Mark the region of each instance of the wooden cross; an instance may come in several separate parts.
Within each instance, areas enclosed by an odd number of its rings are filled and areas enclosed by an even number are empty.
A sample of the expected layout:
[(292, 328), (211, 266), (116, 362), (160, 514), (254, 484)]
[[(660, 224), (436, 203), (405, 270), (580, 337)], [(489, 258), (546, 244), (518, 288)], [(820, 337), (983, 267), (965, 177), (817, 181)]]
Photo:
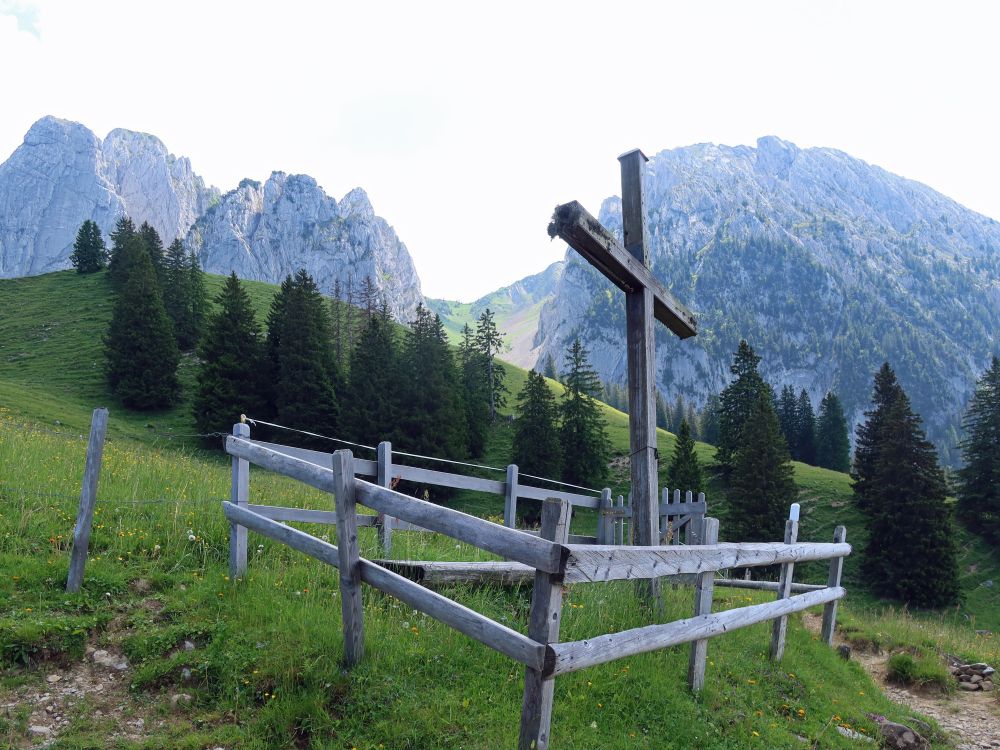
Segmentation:
[(648, 267), (648, 249), (645, 234), (642, 170), (647, 158), (638, 148), (620, 156), (622, 187), (622, 205), (624, 246), (576, 201), (558, 206), (548, 229), (549, 237), (558, 236), (583, 256), (626, 294), (627, 353), (632, 501), (632, 521), (636, 544), (653, 545), (658, 543), (658, 489), (656, 440), (654, 350), (653, 319), (658, 320), (682, 339), (697, 335), (696, 319), (651, 273)]

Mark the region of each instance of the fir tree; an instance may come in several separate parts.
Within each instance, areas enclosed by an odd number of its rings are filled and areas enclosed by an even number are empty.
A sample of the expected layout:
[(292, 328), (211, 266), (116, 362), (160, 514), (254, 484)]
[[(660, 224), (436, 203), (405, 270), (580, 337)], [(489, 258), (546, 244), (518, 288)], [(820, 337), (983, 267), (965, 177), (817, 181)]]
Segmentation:
[(400, 382), (398, 345), (391, 315), (387, 309), (374, 315), (362, 331), (351, 355), (343, 402), (344, 428), (351, 439), (364, 444), (373, 445), (392, 438), (398, 421)]
[(169, 318), (165, 311), (156, 277), (143, 242), (134, 236), (123, 241), (119, 247), (118, 267), (125, 281), (115, 303), (108, 332), (104, 340), (109, 384), (125, 406), (132, 409), (145, 410), (167, 407), (176, 403), (180, 390), (177, 374), (179, 355)]
[(187, 320), (189, 327), (185, 332), (186, 340), (194, 347), (200, 339), (208, 312), (208, 300), (205, 282), (205, 274), (195, 253), (191, 251), (188, 255), (187, 261), (189, 296)]
[(138, 230), (138, 234), (144, 245), (151, 261), (158, 280), (162, 287), (164, 280), (163, 274), (164, 270), (164, 250), (163, 243), (158, 233), (149, 223), (144, 221)]
[(658, 428), (669, 431), (671, 422), (671, 417), (669, 409), (658, 388), (655, 392), (655, 406), (656, 424)]
[(964, 523), (970, 528), (982, 534), (995, 543), (1000, 542), (1000, 358), (994, 356), (990, 367), (979, 380), (964, 420), (965, 439), (961, 444), (965, 466), (959, 470), (959, 509)]
[[(868, 531), (868, 539), (862, 558), (862, 570), (876, 595), (898, 599), (918, 607), (940, 607), (954, 604), (959, 594), (957, 560), (950, 510), (945, 503), (947, 491), (944, 475), (939, 466), (933, 446), (925, 439), (919, 417), (912, 412), (908, 398), (898, 384), (891, 399), (879, 412), (877, 424), (868, 423), (866, 432), (875, 445), (874, 464), (861, 464), (868, 473), (863, 486), (869, 495), (864, 516)], [(854, 489), (857, 494), (861, 483), (856, 482)]]
[(103, 269), (107, 263), (107, 249), (100, 230), (96, 223), (90, 220), (85, 220), (78, 231), (74, 245), (74, 250), (70, 257), (71, 262), (78, 273), (92, 273)]
[(197, 345), (204, 322), (206, 311), (206, 293), (203, 278), (203, 273), (194, 254), (186, 254), (181, 240), (175, 240), (168, 248), (163, 259), (163, 268), (162, 272), (164, 305), (173, 323), (178, 345), (183, 350), (191, 350)]
[[(525, 384), (517, 397), (511, 462), (518, 465), (519, 473), (554, 479), (560, 475), (562, 459), (557, 426), (557, 407), (555, 398), (543, 376), (531, 369)], [(540, 501), (520, 500), (519, 509), (526, 522), (532, 525), (540, 518)]]
[(732, 466), (735, 451), (743, 444), (743, 429), (761, 397), (765, 397), (773, 401), (773, 393), (770, 387), (759, 374), (758, 367), (760, 358), (745, 340), (741, 340), (730, 370), (735, 379), (721, 392), (719, 407), (719, 427), (715, 458), (724, 473), (728, 473)]
[(667, 485), (672, 488), (679, 489), (683, 492), (689, 490), (696, 494), (703, 490), (703, 476), (699, 460), (695, 452), (695, 445), (687, 419), (682, 419), (670, 464), (667, 471)]
[(866, 421), (858, 427), (852, 476), (854, 480), (854, 501), (859, 510), (866, 511), (873, 505), (878, 505), (880, 488), (872, 480), (879, 462), (879, 437), (885, 414), (892, 403), (902, 390), (891, 367), (886, 361), (874, 378), (873, 408), (865, 413)]
[(482, 374), (486, 371), (485, 356), (478, 348), (471, 328), (465, 323), (462, 332), (462, 339), (459, 346), (459, 367), (462, 383), (468, 435), (469, 452), (472, 457), (481, 457), (485, 450), (490, 420), (490, 403), (488, 383)]
[(488, 390), (491, 421), (495, 421), (497, 410), (506, 404), (506, 395), (508, 391), (505, 384), (505, 370), (501, 364), (496, 361), (496, 355), (503, 349), (503, 335), (496, 326), (493, 313), (487, 307), (477, 321), (475, 339), (477, 347), (484, 355), (485, 377), (488, 384)]
[(563, 457), (563, 468), (562, 477), (564, 481), (588, 487), (601, 487), (606, 483), (610, 450), (605, 421), (594, 395), (600, 390), (600, 381), (589, 363), (587, 352), (577, 337), (571, 345), (566, 358), (567, 369), (563, 374), (562, 381), (565, 387), (560, 407), (561, 424), (560, 439)]
[(760, 390), (747, 416), (742, 433), (742, 439), (733, 456), (733, 465), (727, 497), (729, 501), (726, 527), (732, 540), (742, 542), (781, 541), (789, 507), (797, 498), (798, 493), (793, 478), (793, 469), (785, 441), (769, 394)]
[(816, 465), (841, 472), (848, 472), (850, 468), (850, 447), (845, 416), (838, 397), (832, 391), (827, 393), (821, 403), (819, 418), (817, 424)]
[(686, 411), (686, 406), (682, 395), (679, 392), (676, 397), (670, 413), (671, 414), (670, 431), (675, 435), (679, 433), (681, 422), (685, 419)]
[(693, 440), (698, 440), (700, 436), (700, 430), (697, 412), (693, 403), (689, 403), (687, 407), (686, 420), (689, 426), (690, 433)]
[(547, 353), (545, 359), (543, 373), (545, 377), (558, 382), (558, 375), (556, 363), (551, 353)]
[(718, 445), (720, 421), (719, 415), (720, 411), (720, 397), (716, 394), (710, 394), (707, 399), (700, 416), (700, 428), (699, 432), (701, 441), (713, 445)]
[(816, 463), (816, 427), (815, 418), (811, 402), (806, 390), (802, 389), (797, 400), (795, 412), (796, 420), (796, 448), (795, 452), (797, 460), (813, 465)]
[(110, 235), (112, 245), (109, 254), (109, 277), (115, 289), (120, 289), (124, 281), (124, 262), (125, 248), (137, 234), (134, 224), (128, 216), (123, 216), (117, 220), (115, 228)]
[(782, 388), (777, 405), (777, 415), (782, 432), (788, 446), (790, 455), (794, 459), (798, 459), (797, 447), (798, 439), (797, 401), (793, 387), (787, 384)]
[(342, 298), (342, 286), (338, 277), (334, 284), (331, 307), (332, 331), (335, 357), (338, 366), (342, 372), (346, 372), (346, 359), (350, 352), (345, 344), (344, 305)]
[(205, 433), (228, 430), (242, 413), (255, 417), (261, 409), (260, 386), (260, 370), (263, 354), (263, 341), (250, 298), (237, 277), (232, 273), (215, 299), (216, 311), (207, 320), (205, 336), (198, 351), (202, 364), (198, 373), (193, 409), (196, 424), (199, 431)]

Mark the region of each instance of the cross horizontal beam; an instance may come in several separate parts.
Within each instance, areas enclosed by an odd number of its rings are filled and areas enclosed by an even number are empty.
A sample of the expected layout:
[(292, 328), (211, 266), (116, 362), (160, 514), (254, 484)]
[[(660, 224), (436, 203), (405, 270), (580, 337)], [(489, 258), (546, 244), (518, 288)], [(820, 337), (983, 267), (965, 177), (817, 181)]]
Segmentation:
[(560, 237), (597, 268), (622, 291), (633, 292), (645, 287), (652, 291), (654, 303), (654, 317), (682, 339), (697, 335), (697, 325), (694, 315), (675, 299), (641, 262), (632, 256), (615, 237), (611, 234), (576, 201), (557, 206), (548, 229), (549, 237)]

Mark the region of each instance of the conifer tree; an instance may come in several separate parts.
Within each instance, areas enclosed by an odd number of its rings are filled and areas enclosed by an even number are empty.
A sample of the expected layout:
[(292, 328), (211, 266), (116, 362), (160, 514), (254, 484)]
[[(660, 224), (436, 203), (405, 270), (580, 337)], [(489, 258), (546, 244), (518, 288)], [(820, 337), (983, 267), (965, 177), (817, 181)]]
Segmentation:
[(142, 410), (156, 409), (174, 405), (179, 395), (180, 389), (177, 374), (179, 355), (169, 318), (166, 313), (153, 268), (144, 244), (136, 235), (122, 240), (119, 247), (118, 266), (124, 282), (116, 300), (108, 332), (104, 340), (109, 384), (127, 408)]
[(950, 510), (945, 503), (947, 488), (934, 448), (925, 438), (918, 416), (912, 412), (909, 399), (897, 384), (888, 402), (878, 412), (877, 423), (870, 416), (865, 433), (874, 447), (873, 462), (861, 461), (860, 466), (865, 473), (854, 486), (855, 494), (862, 486), (869, 495), (864, 504), (868, 538), (862, 558), (862, 571), (877, 595), (899, 599), (917, 607), (940, 607), (954, 604), (959, 594), (957, 560)]
[(848, 472), (850, 468), (850, 447), (845, 416), (838, 397), (831, 391), (826, 394), (821, 404), (817, 425), (816, 463), (819, 466), (841, 472)]
[(503, 349), (503, 335), (496, 326), (493, 312), (486, 308), (481, 315), (477, 322), (475, 337), (477, 347), (483, 354), (485, 358), (484, 362), (486, 370), (484, 375), (488, 384), (488, 393), (490, 400), (490, 420), (495, 422), (498, 409), (506, 405), (506, 395), (508, 391), (505, 384), (505, 370), (501, 364), (496, 361), (496, 355)]
[(979, 380), (964, 420), (966, 438), (961, 444), (965, 466), (959, 470), (959, 509), (964, 523), (970, 528), (982, 534), (995, 543), (1000, 542), (1000, 358), (993, 356), (990, 367)]
[(686, 414), (686, 406), (682, 395), (678, 393), (670, 413), (671, 415), (670, 431), (675, 435), (679, 433), (681, 422), (684, 421)]
[(573, 341), (566, 358), (567, 369), (563, 374), (562, 381), (565, 387), (560, 407), (561, 426), (560, 437), (563, 459), (563, 480), (575, 484), (595, 488), (604, 486), (607, 477), (610, 446), (606, 431), (606, 424), (595, 395), (600, 390), (600, 381), (588, 361), (588, 353), (578, 338)]
[(162, 274), (164, 305), (173, 323), (178, 345), (184, 351), (191, 350), (197, 345), (204, 323), (207, 305), (203, 273), (195, 255), (186, 253), (182, 242), (177, 238), (168, 248), (164, 257)]
[(802, 389), (797, 400), (795, 412), (796, 420), (796, 448), (795, 453), (797, 460), (812, 465), (816, 463), (816, 429), (815, 418), (811, 402), (806, 390)]
[(543, 373), (545, 377), (554, 380), (558, 381), (558, 374), (556, 364), (551, 352), (546, 355), (544, 365)]
[(729, 503), (726, 526), (729, 538), (741, 542), (781, 541), (789, 507), (797, 498), (798, 493), (793, 477), (793, 469), (783, 435), (769, 393), (759, 391), (745, 422), (740, 443), (733, 455), (733, 464), (727, 496)]
[(488, 383), (482, 374), (486, 371), (485, 356), (476, 345), (472, 329), (465, 323), (462, 332), (462, 339), (459, 345), (459, 371), (462, 383), (468, 435), (469, 452), (472, 457), (481, 457), (485, 450), (490, 420), (489, 406), (490, 402)]
[(186, 339), (192, 347), (197, 345), (202, 333), (208, 312), (208, 300), (205, 282), (205, 274), (195, 253), (191, 251), (188, 255), (187, 262), (189, 294), (189, 305), (187, 318), (189, 327), (185, 332)]
[(687, 419), (683, 419), (680, 425), (670, 464), (667, 471), (667, 486), (673, 489), (679, 489), (684, 492), (689, 490), (696, 494), (703, 490), (704, 481), (700, 463), (695, 451), (695, 445)]
[(369, 445), (392, 439), (401, 407), (399, 400), (400, 390), (399, 355), (394, 323), (388, 308), (383, 308), (374, 315), (362, 331), (351, 354), (343, 401), (344, 428), (352, 440)]
[(693, 440), (698, 440), (700, 437), (700, 427), (697, 412), (693, 403), (688, 403), (687, 408), (686, 416), (685, 418), (689, 426), (690, 433)]
[(206, 321), (206, 332), (199, 349), (199, 357), (203, 361), (198, 373), (193, 406), (194, 417), (199, 432), (206, 433), (229, 430), (241, 414), (256, 416), (262, 407), (260, 392), (260, 371), (263, 355), (263, 341), (250, 298), (237, 277), (232, 273), (215, 299), (216, 308)]
[(109, 254), (109, 277), (115, 289), (120, 289), (124, 281), (124, 260), (125, 248), (137, 234), (134, 224), (128, 216), (122, 216), (117, 220), (115, 228), (110, 235), (112, 245)]
[(735, 379), (721, 392), (719, 407), (719, 430), (715, 459), (725, 474), (731, 469), (735, 451), (743, 444), (743, 430), (751, 413), (762, 396), (773, 401), (773, 393), (770, 386), (763, 380), (758, 370), (760, 358), (745, 340), (741, 340), (730, 370)]
[(92, 273), (103, 269), (107, 263), (107, 251), (105, 243), (98, 225), (90, 220), (85, 220), (78, 231), (74, 245), (74, 250), (70, 257), (71, 262), (78, 273)]
[(794, 459), (798, 459), (797, 448), (798, 439), (797, 402), (793, 386), (787, 384), (782, 388), (777, 405), (777, 415), (782, 432), (788, 446), (790, 455)]
[(710, 394), (707, 399), (700, 416), (700, 428), (699, 432), (701, 441), (713, 445), (717, 445), (719, 439), (720, 417), (719, 419), (720, 407), (720, 397), (716, 394)]
[(342, 373), (347, 371), (347, 358), (351, 353), (345, 344), (344, 305), (342, 298), (342, 287), (339, 277), (334, 284), (331, 306), (332, 332), (335, 358)]
[(872, 481), (879, 461), (880, 433), (885, 416), (889, 407), (902, 390), (891, 367), (886, 361), (874, 377), (873, 408), (865, 413), (866, 421), (858, 427), (852, 476), (854, 480), (854, 500), (858, 509), (864, 511), (879, 503), (880, 487)]
[(655, 392), (655, 406), (656, 424), (658, 428), (670, 431), (671, 418), (669, 409), (658, 388)]
[[(511, 463), (518, 464), (519, 473), (548, 478), (560, 477), (562, 459), (557, 422), (558, 409), (555, 398), (543, 376), (531, 369), (523, 387), (517, 396)], [(540, 518), (540, 503), (536, 501), (520, 500), (519, 505), (520, 514), (530, 523)]]
[(138, 230), (138, 234), (145, 246), (146, 250), (149, 255), (158, 280), (162, 287), (164, 279), (163, 275), (164, 269), (164, 250), (163, 243), (158, 233), (149, 223), (144, 221)]

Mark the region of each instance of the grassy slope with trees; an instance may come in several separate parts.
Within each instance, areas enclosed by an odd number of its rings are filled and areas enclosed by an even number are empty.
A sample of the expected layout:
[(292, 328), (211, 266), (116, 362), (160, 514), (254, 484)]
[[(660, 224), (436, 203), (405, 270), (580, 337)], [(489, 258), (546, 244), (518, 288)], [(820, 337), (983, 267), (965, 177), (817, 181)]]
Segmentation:
[[(193, 451), (193, 441), (176, 437), (168, 451), (148, 444), (193, 432), (189, 401), (194, 363), (185, 359), (180, 370), (185, 399), (173, 410), (137, 416), (118, 407), (104, 384), (101, 340), (112, 308), (106, 274), (80, 276), (69, 272), (0, 282), (0, 309), (18, 312), (0, 319), (0, 404), (4, 407), (0, 465), (20, 467), (0, 485), (0, 597), (10, 605), (1, 624), (6, 662), (35, 657), (41, 643), (55, 653), (77, 654), (88, 634), (123, 645), (136, 667), (138, 697), (171, 689), (181, 668), (172, 647), (187, 634), (198, 635), (205, 649), (197, 655), (205, 671), (191, 715), (216, 717), (206, 725), (214, 741), (239, 736), (250, 746), (286, 742), (306, 716), (309, 736), (343, 739), (316, 746), (463, 747), (507, 746), (516, 727), (521, 674), (513, 665), (428, 620), (402, 627), (410, 613), (377, 596), (368, 597), (370, 643), (393, 644), (372, 651), (367, 665), (346, 678), (337, 671), (339, 607), (330, 605), (336, 577), (300, 557), (265, 545), (268, 560), (242, 590), (225, 584), (226, 530), (214, 500), (227, 495), (228, 475), (223, 457)], [(681, 718), (693, 728), (675, 736), (678, 747), (690, 745), (700, 730), (705, 746), (798, 746), (791, 732), (816, 737), (833, 715), (862, 717), (867, 710), (902, 717), (877, 696), (857, 669), (837, 662), (800, 627), (793, 627), (787, 660), (778, 671), (766, 663), (766, 628), (758, 627), (712, 641), (708, 692), (694, 700), (682, 688), (686, 655), (680, 648), (559, 679), (555, 734), (568, 747), (662, 747), (663, 715)], [(996, 590), (979, 584), (1000, 574), (986, 544), (963, 533), (961, 540), (965, 606), (949, 619), (875, 614), (872, 601), (853, 588), (842, 618), (860, 637), (887, 645), (939, 647), (979, 659), (998, 660), (996, 645), (972, 635), (973, 626), (994, 629), (1000, 622)], [(110, 523), (94, 537), (95, 560), (86, 592), (66, 605), (60, 590), (84, 447), (91, 409), (100, 403), (112, 407), (111, 444), (101, 492)], [(844, 523), (859, 550), (860, 518), (850, 504), (850, 479), (845, 475), (796, 463), (795, 476), (803, 501), (802, 539), (828, 540), (836, 523)], [(566, 638), (648, 623), (653, 615), (638, 608), (625, 588), (576, 587), (571, 594)], [(462, 590), (457, 595), (471, 605), (523, 625), (527, 594)], [(404, 533), (395, 548), (398, 556), (466, 559), (482, 553)], [(240, 726), (219, 718), (241, 701), (240, 682), (210, 687), (211, 678), (259, 661), (263, 668), (248, 681)], [(139, 576), (151, 579), (168, 615), (154, 619), (137, 610), (127, 584)], [(327, 505), (329, 501), (275, 480), (254, 481), (277, 502)], [(492, 431), (483, 463), (501, 467), (509, 458), (511, 429), (503, 422)], [(627, 454), (627, 423), (624, 415), (602, 405), (615, 455)], [(277, 287), (247, 282), (260, 321)], [(691, 594), (683, 588), (669, 596), (667, 619), (686, 615)], [(498, 501), (459, 495), (452, 502), (497, 516)], [(173, 498), (177, 505), (114, 506), (124, 498)], [(662, 472), (672, 451), (674, 436), (658, 432)], [(508, 365), (508, 388), (516, 395), (527, 373)], [(725, 521), (725, 500), (710, 486), (709, 507)], [(118, 612), (130, 611), (124, 631), (111, 633), (106, 627)], [(242, 631), (247, 611), (273, 613)], [(38, 674), (13, 671), (4, 678), (8, 686)], [(616, 491), (625, 489), (627, 468), (612, 473)], [(257, 642), (275, 643), (273, 654), (250, 651)], [(838, 710), (831, 699), (865, 692)], [(207, 277), (210, 299), (222, 284), (222, 277)], [(719, 601), (738, 605), (742, 596), (720, 591)], [(706, 463), (715, 451), (698, 443), (697, 454)], [(848, 580), (856, 582), (856, 557), (848, 560)], [(79, 736), (100, 735), (100, 727), (81, 726)], [(200, 543), (187, 543), (186, 528), (196, 529)], [(499, 695), (492, 674), (505, 676)], [(113, 591), (112, 601), (101, 602), (103, 591)], [(389, 694), (388, 708), (374, 699)], [(823, 741), (840, 741), (826, 730)], [(582, 513), (577, 525), (593, 523)]]

